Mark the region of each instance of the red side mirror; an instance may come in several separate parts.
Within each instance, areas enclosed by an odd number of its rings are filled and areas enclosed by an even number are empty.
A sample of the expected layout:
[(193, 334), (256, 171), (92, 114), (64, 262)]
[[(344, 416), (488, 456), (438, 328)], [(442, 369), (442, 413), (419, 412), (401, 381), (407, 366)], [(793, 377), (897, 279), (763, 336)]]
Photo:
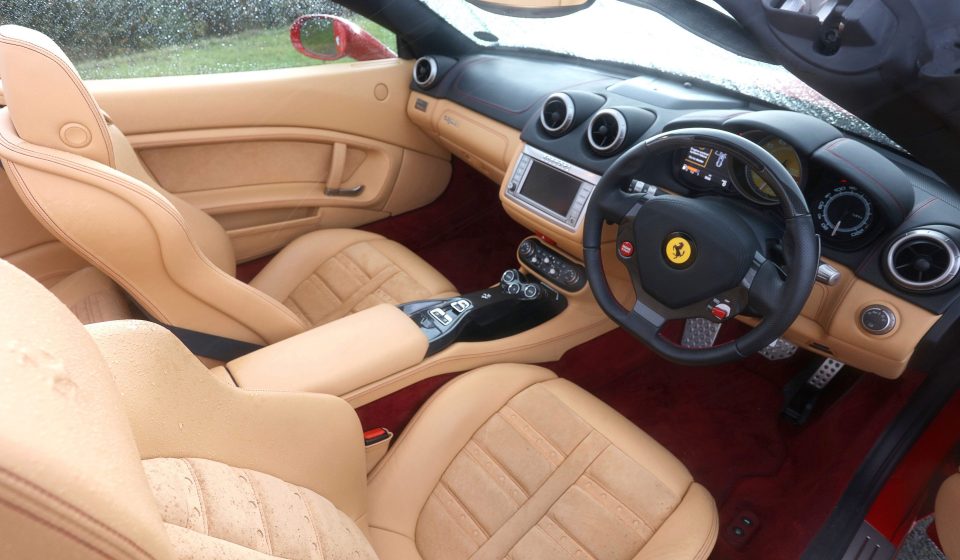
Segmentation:
[(296, 19), (290, 29), (291, 42), (296, 50), (308, 57), (323, 60), (331, 61), (346, 57), (351, 57), (359, 61), (376, 60), (397, 57), (394, 52), (358, 25), (341, 17), (326, 15), (305, 15)]

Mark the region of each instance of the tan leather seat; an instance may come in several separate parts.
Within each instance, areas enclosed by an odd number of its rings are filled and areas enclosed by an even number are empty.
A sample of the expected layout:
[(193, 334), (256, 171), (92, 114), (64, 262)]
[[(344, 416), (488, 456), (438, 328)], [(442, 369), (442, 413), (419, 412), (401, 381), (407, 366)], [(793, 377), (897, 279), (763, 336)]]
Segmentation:
[(0, 70), (7, 107), (0, 110), (0, 158), (21, 198), (47, 229), (117, 283), (149, 314), (163, 323), (254, 343), (271, 343), (377, 303), (393, 303), (455, 295), (455, 288), (442, 275), (409, 250), (378, 235), (352, 230), (327, 230), (308, 233), (280, 253), (249, 286), (235, 279), (236, 265), (233, 248), (223, 228), (214, 219), (182, 199), (165, 191), (146, 169), (122, 133), (100, 109), (68, 59), (54, 41), (36, 31), (16, 26), (1, 26), (0, 31)]
[(584, 391), (539, 367), (514, 365), (492, 366), (458, 377), (427, 403), (367, 482), (359, 420), (345, 400), (322, 394), (246, 392), (212, 376), (170, 333), (155, 324), (135, 321), (97, 323), (84, 329), (54, 297), (20, 271), (0, 261), (0, 388), (0, 528), (0, 556), (14, 558), (69, 558), (416, 559), (512, 558), (683, 559), (708, 557), (717, 536), (717, 512), (712, 498), (671, 454), (636, 427)]
[(126, 296), (109, 278), (93, 267), (86, 267), (67, 276), (50, 287), (51, 292), (63, 302), (83, 324), (128, 319), (135, 317)]
[(945, 480), (941, 486), (936, 497), (935, 508), (935, 522), (939, 539), (944, 552), (949, 560), (960, 560), (960, 474), (955, 474)]

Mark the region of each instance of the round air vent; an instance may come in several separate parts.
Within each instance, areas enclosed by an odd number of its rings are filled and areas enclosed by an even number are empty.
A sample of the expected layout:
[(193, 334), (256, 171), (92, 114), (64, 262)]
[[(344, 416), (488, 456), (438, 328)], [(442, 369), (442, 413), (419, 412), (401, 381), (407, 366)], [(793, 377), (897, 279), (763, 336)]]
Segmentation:
[(925, 229), (915, 229), (907, 232), (896, 239), (887, 249), (885, 262), (887, 272), (893, 282), (910, 291), (931, 291), (945, 286), (955, 278), (960, 270), (960, 250), (955, 242), (948, 236), (938, 231)]
[(623, 143), (627, 133), (627, 125), (626, 120), (622, 113), (615, 109), (604, 109), (597, 112), (590, 121), (587, 133), (587, 139), (591, 148), (599, 155), (610, 155), (620, 148)]
[(437, 61), (432, 57), (426, 56), (418, 59), (415, 63), (413, 69), (413, 79), (416, 84), (423, 89), (427, 89), (433, 86), (437, 78), (438, 72), (438, 68)]
[(570, 127), (573, 122), (575, 113), (575, 109), (573, 101), (571, 97), (564, 93), (554, 93), (546, 99), (541, 109), (540, 120), (542, 126), (551, 136), (559, 136), (565, 133)]

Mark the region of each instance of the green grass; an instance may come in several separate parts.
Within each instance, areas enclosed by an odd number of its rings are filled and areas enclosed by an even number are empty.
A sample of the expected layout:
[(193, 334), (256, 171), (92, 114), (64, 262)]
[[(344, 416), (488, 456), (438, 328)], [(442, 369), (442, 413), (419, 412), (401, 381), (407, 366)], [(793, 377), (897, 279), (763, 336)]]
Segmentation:
[[(295, 50), (289, 41), (289, 27), (239, 33), (235, 35), (201, 40), (191, 44), (166, 47), (106, 59), (87, 61), (78, 64), (78, 69), (83, 79), (127, 78), (220, 73), (306, 66), (329, 63), (304, 56)], [(396, 40), (392, 32), (368, 20), (357, 18), (356, 22), (391, 49), (396, 51)]]

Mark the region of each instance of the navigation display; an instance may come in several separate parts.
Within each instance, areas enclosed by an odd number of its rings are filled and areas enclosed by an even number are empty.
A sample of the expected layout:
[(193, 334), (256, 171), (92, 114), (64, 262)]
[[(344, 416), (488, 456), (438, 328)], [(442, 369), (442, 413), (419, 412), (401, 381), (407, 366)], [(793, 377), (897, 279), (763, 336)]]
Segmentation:
[(521, 194), (525, 197), (562, 217), (567, 215), (581, 186), (581, 180), (554, 169), (532, 159), (531, 166), (521, 188)]
[(680, 170), (684, 177), (695, 186), (702, 188), (718, 188), (728, 191), (732, 191), (733, 187), (730, 170), (731, 166), (730, 156), (725, 152), (711, 148), (691, 146), (688, 150), (681, 164)]

